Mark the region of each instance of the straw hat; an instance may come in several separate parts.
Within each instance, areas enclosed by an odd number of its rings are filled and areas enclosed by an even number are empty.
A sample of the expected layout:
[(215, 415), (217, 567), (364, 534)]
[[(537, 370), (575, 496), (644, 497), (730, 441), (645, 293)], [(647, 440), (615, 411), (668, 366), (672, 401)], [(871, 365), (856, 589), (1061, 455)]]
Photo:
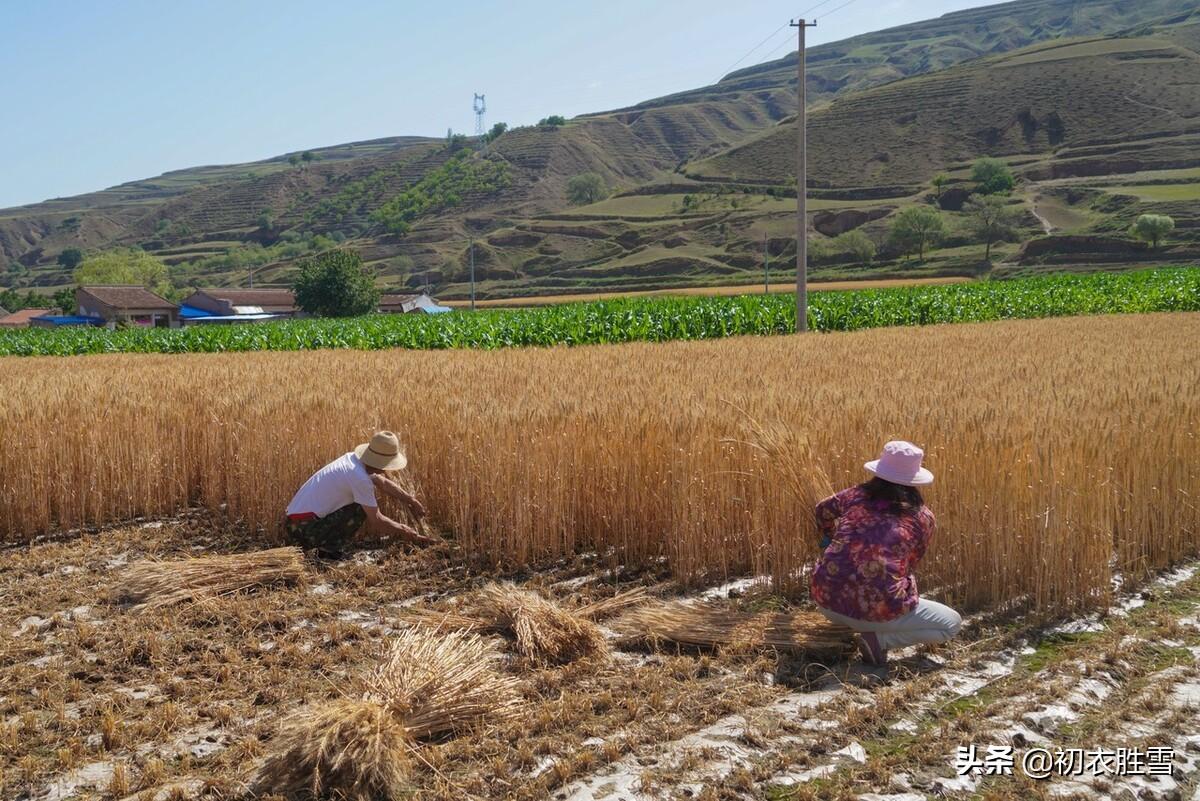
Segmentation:
[(891, 441), (886, 443), (879, 459), (866, 462), (863, 467), (876, 476), (892, 483), (908, 486), (921, 486), (931, 484), (934, 479), (933, 473), (922, 467), (923, 450), (910, 442), (904, 441)]
[(370, 467), (382, 470), (396, 470), (403, 469), (407, 463), (407, 459), (401, 448), (399, 439), (396, 434), (390, 431), (380, 431), (372, 436), (370, 442), (357, 446), (353, 451), (363, 463)]

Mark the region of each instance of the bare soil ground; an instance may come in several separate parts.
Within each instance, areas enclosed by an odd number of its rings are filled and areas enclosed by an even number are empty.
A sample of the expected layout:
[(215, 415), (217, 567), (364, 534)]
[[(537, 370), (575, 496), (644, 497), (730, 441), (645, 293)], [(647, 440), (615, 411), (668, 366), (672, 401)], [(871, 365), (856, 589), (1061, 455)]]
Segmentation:
[[(1102, 615), (1049, 628), (976, 616), (953, 645), (898, 654), (888, 671), (866, 671), (853, 659), (825, 665), (772, 655), (616, 652), (611, 660), (542, 670), (512, 657), (505, 667), (524, 680), (527, 710), (513, 723), (422, 747), (412, 790), (418, 799), (789, 799), (1039, 798), (1044, 797), (1196, 799), (1200, 746), (1200, 577), (1187, 567), (1159, 579)], [(0, 797), (7, 800), (238, 798), (285, 716), (304, 705), (338, 697), (358, 672), (369, 669), (411, 605), (440, 608), (494, 578), (465, 567), (452, 546), (420, 553), (369, 551), (341, 563), (312, 563), (301, 585), (139, 614), (120, 603), (122, 569), (133, 560), (252, 550), (257, 544), (244, 533), (197, 514), (6, 550), (0, 565)], [(1173, 775), (1034, 780), (1019, 776), (955, 775), (955, 748), (987, 745), (1104, 748), (1173, 747)], [(650, 573), (631, 575), (604, 561), (583, 557), (534, 573), (509, 577), (561, 599), (596, 599), (642, 583), (658, 596), (678, 595), (680, 589)], [(754, 607), (781, 602), (741, 583), (708, 591)]]

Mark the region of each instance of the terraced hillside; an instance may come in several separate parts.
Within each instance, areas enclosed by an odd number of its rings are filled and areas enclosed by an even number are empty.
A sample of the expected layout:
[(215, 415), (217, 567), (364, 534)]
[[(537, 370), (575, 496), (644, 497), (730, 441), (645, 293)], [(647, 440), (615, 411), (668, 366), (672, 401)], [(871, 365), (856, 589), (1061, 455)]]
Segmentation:
[[(1200, 165), (1200, 54), (1194, 46), (1200, 20), (1170, 34), (1070, 40), (1039, 45), (1012, 53), (983, 59), (932, 74), (896, 82), (839, 99), (809, 116), (810, 178), (814, 186), (868, 186), (924, 183), (937, 171), (964, 163), (984, 153), (1022, 162), (1021, 172), (1032, 180)], [(779, 126), (763, 137), (687, 167), (688, 173), (702, 178), (767, 183), (792, 182), (796, 132), (792, 126)]]

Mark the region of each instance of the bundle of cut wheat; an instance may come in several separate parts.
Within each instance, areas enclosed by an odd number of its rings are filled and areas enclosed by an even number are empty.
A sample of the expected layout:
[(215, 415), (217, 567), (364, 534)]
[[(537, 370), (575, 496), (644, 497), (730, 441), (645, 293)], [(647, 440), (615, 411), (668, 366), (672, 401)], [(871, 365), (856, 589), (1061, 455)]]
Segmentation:
[(459, 631), (441, 633), (414, 627), (397, 636), (384, 660), (367, 679), (367, 694), (402, 721), (412, 739), (427, 739), (449, 735), (480, 724), (499, 722), (517, 713), (520, 702), (518, 679), (500, 673), (497, 668), (498, 654), (488, 642), (477, 634)]
[(591, 620), (602, 620), (610, 617), (631, 607), (645, 603), (651, 598), (644, 587), (637, 587), (630, 590), (580, 606), (574, 612), (579, 616)]
[(492, 629), (510, 634), (514, 638), (518, 652), (532, 661), (541, 664), (560, 664), (584, 657), (605, 655), (609, 652), (607, 642), (595, 623), (579, 614), (565, 609), (535, 592), (521, 589), (509, 582), (488, 585), (479, 594), (479, 613)]
[(361, 700), (338, 700), (290, 718), (272, 744), (272, 751), (252, 781), (253, 792), (285, 794), (308, 792), (320, 797), (329, 795), (359, 800), (399, 797), (413, 765), (419, 741), (454, 735), (472, 727), (504, 721), (519, 712), (519, 681), (497, 671), (497, 654), (482, 637), (466, 632), (440, 632), (418, 626), (396, 637), (380, 665), (365, 678)]
[(851, 630), (831, 623), (817, 612), (746, 612), (711, 603), (673, 602), (642, 607), (632, 611), (615, 622), (614, 626), (626, 644), (647, 644), (653, 646), (666, 641), (687, 647), (710, 649), (730, 647), (740, 650), (766, 649), (811, 655), (833, 655), (844, 651), (851, 639)]
[(259, 769), (252, 783), (253, 795), (277, 794), (287, 797), (322, 797), (335, 794), (350, 801), (372, 801), (378, 798), (399, 798), (404, 792), (412, 761), (412, 751), (404, 725), (376, 702), (367, 700), (338, 700), (299, 714), (288, 721), (272, 743), (272, 751)]
[(305, 571), (302, 551), (294, 546), (267, 550), (247, 553), (198, 557), (169, 561), (145, 560), (133, 564), (124, 570), (120, 592), (122, 599), (134, 603), (136, 611), (213, 598), (299, 580)]

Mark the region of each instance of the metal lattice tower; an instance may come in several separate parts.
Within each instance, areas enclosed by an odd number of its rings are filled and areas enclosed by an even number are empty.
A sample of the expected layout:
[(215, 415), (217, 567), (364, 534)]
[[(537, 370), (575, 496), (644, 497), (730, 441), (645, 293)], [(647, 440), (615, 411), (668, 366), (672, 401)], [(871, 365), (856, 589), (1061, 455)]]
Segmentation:
[(485, 127), (484, 116), (486, 112), (486, 106), (485, 95), (478, 94), (474, 94), (473, 107), (476, 119), (475, 135), (483, 135), (485, 132)]

